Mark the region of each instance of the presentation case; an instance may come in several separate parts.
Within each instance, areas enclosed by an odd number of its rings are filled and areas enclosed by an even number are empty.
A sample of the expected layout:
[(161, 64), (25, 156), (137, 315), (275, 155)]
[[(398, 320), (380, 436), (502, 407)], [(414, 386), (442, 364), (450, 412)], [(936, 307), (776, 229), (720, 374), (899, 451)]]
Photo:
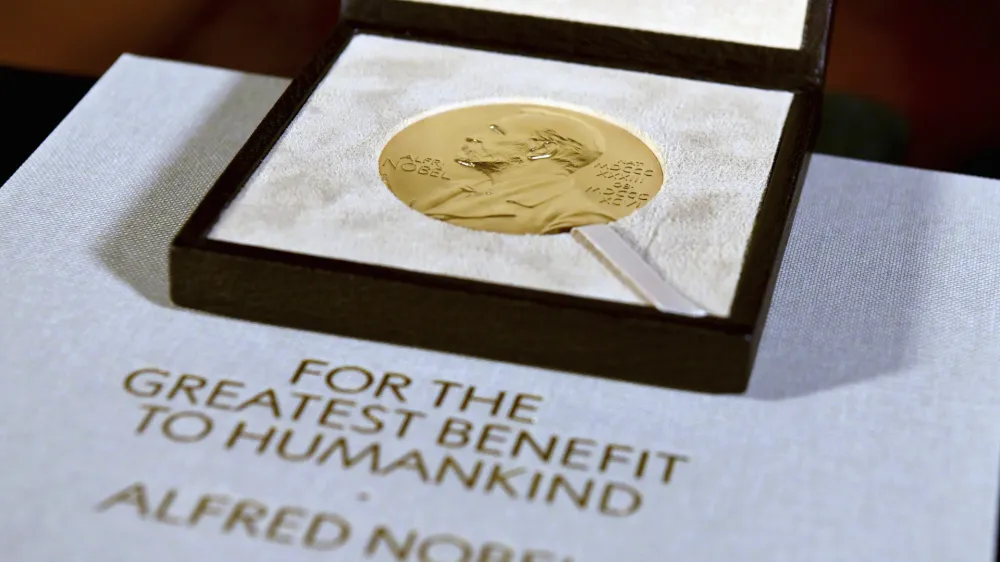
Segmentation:
[[(832, 7), (831, 0), (643, 0), (624, 6), (604, 1), (550, 2), (463, 0), (362, 0), (345, 2), (340, 23), (322, 50), (294, 81), (216, 183), (173, 242), (170, 259), (171, 297), (177, 305), (242, 319), (647, 384), (705, 392), (732, 393), (746, 389), (818, 121)], [(570, 234), (527, 236), (474, 231), (427, 218), (395, 198), (380, 179), (380, 154), (390, 138), (421, 117), (457, 107), (493, 102), (540, 103), (587, 111), (632, 131), (658, 155), (666, 180), (656, 196), (641, 209), (610, 226), (664, 281), (699, 305), (700, 314), (654, 309)]]

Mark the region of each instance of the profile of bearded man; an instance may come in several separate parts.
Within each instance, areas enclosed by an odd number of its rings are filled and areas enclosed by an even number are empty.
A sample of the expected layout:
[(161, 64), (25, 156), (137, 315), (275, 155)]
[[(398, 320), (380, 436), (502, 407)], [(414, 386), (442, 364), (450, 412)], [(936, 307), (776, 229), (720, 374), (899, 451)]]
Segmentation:
[(410, 202), (410, 206), (428, 216), (460, 226), (512, 234), (551, 234), (565, 232), (575, 227), (610, 222), (615, 220), (575, 184), (573, 174), (596, 161), (604, 152), (604, 139), (598, 130), (575, 117), (539, 108), (527, 108), (489, 123), (469, 133), (454, 160), (461, 165), (481, 173), (484, 177), (479, 180), (454, 181), (426, 196)]

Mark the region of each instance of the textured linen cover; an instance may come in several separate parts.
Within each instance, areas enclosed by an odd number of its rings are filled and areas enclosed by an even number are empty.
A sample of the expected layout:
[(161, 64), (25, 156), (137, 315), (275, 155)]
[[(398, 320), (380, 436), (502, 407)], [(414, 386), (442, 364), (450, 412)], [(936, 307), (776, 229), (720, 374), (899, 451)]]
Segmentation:
[[(538, 369), (253, 324), (171, 308), (167, 299), (167, 251), (170, 239), (285, 86), (284, 80), (126, 57), (111, 70), (0, 192), (0, 460), (0, 551), (5, 561), (108, 560), (151, 562), (186, 560), (395, 560), (383, 548), (375, 558), (364, 555), (366, 537), (376, 525), (430, 534), (452, 533), (477, 546), (488, 541), (555, 552), (559, 561), (656, 560), (714, 561), (993, 560), (1000, 464), (1000, 402), (997, 300), (1000, 295), (1000, 183), (816, 156), (811, 166), (749, 392), (743, 396), (721, 397), (643, 387)], [(364, 469), (281, 461), (271, 453), (256, 455), (250, 443), (226, 452), (222, 433), (196, 443), (173, 443), (159, 434), (136, 434), (144, 403), (184, 410), (186, 398), (137, 400), (122, 389), (126, 374), (143, 366), (243, 382), (246, 391), (272, 387), (285, 397), (291, 372), (303, 358), (407, 374), (413, 381), (412, 409), (429, 409), (434, 378), (476, 385), (480, 393), (527, 392), (544, 397), (531, 431), (579, 436), (686, 455), (667, 485), (621, 477), (643, 491), (644, 505), (634, 516), (614, 518), (561, 501), (532, 503), (450, 485), (424, 485), (410, 470), (379, 477)], [(334, 512), (351, 522), (355, 534), (339, 551), (321, 552), (252, 537), (241, 527), (225, 534), (218, 514), (193, 527), (157, 522), (153, 512), (172, 488), (178, 493), (171, 514), (186, 510), (200, 493)], [(434, 436), (426, 423), (439, 422), (444, 412), (433, 413), (404, 440), (381, 436), (386, 449), (420, 448), (434, 458)], [(139, 481), (151, 496), (145, 521), (131, 504), (99, 510), (100, 502)], [(209, 410), (221, 432), (243, 418), (258, 428), (277, 423), (265, 407), (238, 413)], [(495, 421), (481, 404), (461, 416), (480, 424)], [(438, 559), (460, 560), (455, 550), (439, 550)], [(589, 473), (561, 470), (577, 483)]]
[(625, 3), (606, 0), (409, 0), (420, 2), (590, 23), (770, 47), (797, 49), (801, 46), (808, 0), (629, 0)]
[(379, 177), (379, 155), (392, 135), (420, 116), (448, 107), (492, 100), (529, 100), (578, 106), (612, 119), (646, 140), (663, 159), (666, 181), (661, 191), (642, 209), (612, 224), (674, 288), (715, 315), (728, 316), (748, 242), (792, 97), (788, 92), (769, 91), (361, 35), (355, 38), (211, 233), (215, 239), (450, 276), (636, 304), (639, 298), (593, 255), (569, 235), (521, 236), (471, 230), (436, 221), (408, 208), (387, 189)]

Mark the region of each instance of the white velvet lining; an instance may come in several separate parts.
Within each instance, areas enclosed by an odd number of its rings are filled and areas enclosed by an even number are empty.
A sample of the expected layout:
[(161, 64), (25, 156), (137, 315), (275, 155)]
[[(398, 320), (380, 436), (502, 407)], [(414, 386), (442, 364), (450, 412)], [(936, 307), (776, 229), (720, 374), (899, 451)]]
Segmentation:
[(667, 180), (660, 193), (645, 208), (613, 224), (671, 284), (717, 317), (729, 313), (745, 250), (792, 97), (791, 93), (760, 90), (377, 37), (361, 36), (355, 38), (211, 233), (213, 238), (237, 243), (634, 304), (638, 298), (569, 235), (517, 236), (470, 230), (431, 219), (405, 206), (383, 185), (378, 174), (378, 157), (388, 139), (414, 117), (445, 107), (493, 100), (545, 102), (587, 108), (641, 134), (664, 158)]
[(625, 3), (606, 0), (408, 0), (421, 2), (604, 25), (762, 46), (796, 50), (801, 48), (809, 0), (629, 0)]

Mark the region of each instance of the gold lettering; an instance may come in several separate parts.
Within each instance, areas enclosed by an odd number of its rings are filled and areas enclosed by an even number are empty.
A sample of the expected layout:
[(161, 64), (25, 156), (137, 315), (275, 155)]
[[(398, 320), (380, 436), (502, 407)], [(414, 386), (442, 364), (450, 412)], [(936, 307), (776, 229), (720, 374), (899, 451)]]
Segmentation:
[(525, 469), (519, 468), (503, 471), (501, 465), (494, 465), (490, 473), (483, 491), (490, 494), (494, 488), (498, 487), (502, 488), (507, 495), (512, 498), (517, 499), (518, 496), (515, 490), (509, 485), (508, 480), (516, 477), (524, 473)]
[(263, 407), (269, 409), (275, 419), (281, 419), (281, 414), (280, 409), (278, 404), (278, 400), (273, 389), (269, 388), (259, 393), (250, 399), (236, 407), (236, 411), (242, 411), (251, 406)]
[(407, 388), (411, 385), (412, 381), (408, 376), (398, 373), (386, 373), (381, 380), (374, 394), (375, 398), (380, 398), (383, 392), (388, 388), (392, 393), (398, 402), (403, 403), (407, 401), (403, 393), (403, 389)]
[(355, 456), (351, 457), (347, 446), (347, 442), (345, 438), (339, 438), (330, 445), (317, 459), (317, 465), (323, 465), (335, 452), (340, 452), (342, 466), (346, 469), (352, 468), (356, 464), (358, 464), (367, 457), (371, 457), (370, 468), (371, 473), (377, 472), (379, 467), (380, 447), (378, 443), (374, 443), (365, 448)]
[[(429, 537), (422, 542), (418, 550), (418, 558), (419, 562), (443, 562), (446, 560), (449, 562), (471, 562), (473, 554), (473, 547), (461, 538), (454, 535), (443, 534)], [(436, 554), (432, 555), (431, 551), (436, 548), (439, 552), (443, 549), (437, 547), (443, 547), (447, 550), (457, 550), (458, 558), (451, 555), (439, 558)]]
[(521, 431), (516, 438), (511, 456), (514, 458), (519, 458), (522, 443), (527, 443), (534, 452), (537, 458), (546, 463), (550, 461), (556, 448), (558, 438), (555, 435), (551, 436), (547, 445), (544, 450), (527, 431)]
[[(325, 378), (327, 386), (335, 392), (347, 394), (355, 394), (363, 392), (373, 384), (374, 380), (372, 373), (367, 370), (357, 366), (342, 366), (334, 369), (328, 372)], [(337, 375), (343, 373), (358, 373), (362, 375), (362, 383), (356, 388), (347, 387), (337, 383)], [(342, 382), (344, 377), (340, 377)]]
[(305, 359), (300, 364), (298, 368), (292, 377), (290, 382), (294, 385), (298, 383), (302, 375), (309, 375), (318, 376), (322, 375), (322, 371), (313, 371), (308, 369), (313, 365), (325, 367), (329, 365), (327, 362), (313, 359)]
[(649, 456), (649, 451), (642, 451), (636, 468), (635, 475), (635, 479), (640, 479), (644, 476)]
[(178, 392), (183, 392), (188, 399), (191, 405), (197, 405), (197, 400), (194, 391), (202, 389), (207, 383), (205, 379), (196, 375), (184, 374), (178, 380), (165, 397), (170, 401), (176, 396)]
[(258, 441), (257, 454), (263, 454), (277, 430), (275, 426), (270, 426), (265, 434), (257, 434), (251, 433), (246, 430), (247, 426), (246, 422), (240, 421), (230, 436), (226, 444), (226, 449), (232, 449), (238, 441), (243, 440)]
[[(211, 418), (200, 412), (189, 411), (170, 414), (164, 421), (162, 428), (163, 434), (172, 441), (183, 443), (190, 443), (199, 441), (205, 438), (213, 429), (213, 423)], [(199, 428), (196, 432), (188, 434), (179, 432), (175, 427), (178, 422), (186, 419), (197, 420)]]
[(350, 410), (337, 410), (337, 405), (345, 405), (352, 408), (356, 406), (356, 402), (349, 400), (336, 398), (332, 398), (328, 400), (325, 410), (319, 418), (318, 424), (325, 427), (338, 430), (344, 429), (340, 423), (329, 421), (330, 416), (348, 417), (350, 414)]
[(679, 455), (664, 453), (660, 452), (655, 456), (667, 460), (663, 475), (663, 483), (669, 483), (673, 474), (677, 462), (687, 462), (689, 458)]
[(491, 416), (496, 416), (498, 413), (506, 395), (503, 391), (498, 392), (495, 396), (477, 396), (475, 393), (477, 387), (470, 385), (467, 389), (460, 407), (460, 412), (465, 412), (472, 403), (480, 403), (491, 406)]
[(239, 523), (246, 529), (248, 537), (257, 537), (257, 523), (266, 517), (267, 511), (267, 507), (261, 503), (251, 500), (242, 500), (235, 505), (223, 527), (223, 532), (228, 533), (232, 532)]
[(572, 461), (573, 456), (590, 457), (592, 453), (588, 450), (579, 450), (577, 446), (597, 446), (596, 441), (590, 439), (572, 438), (568, 440), (566, 449), (562, 457), (562, 465), (567, 468), (577, 470), (587, 470), (587, 465), (576, 463)]
[(207, 494), (200, 497), (188, 519), (187, 523), (190, 527), (198, 524), (204, 516), (218, 516), (223, 514), (222, 507), (226, 506), (230, 500), (227, 496)]
[(143, 483), (137, 482), (114, 494), (97, 505), (96, 510), (100, 512), (106, 511), (112, 507), (119, 504), (126, 505), (131, 505), (135, 507), (140, 518), (144, 518), (148, 513), (148, 501), (146, 489)]
[(298, 421), (301, 417), (310, 402), (313, 401), (322, 399), (322, 396), (303, 393), (294, 392), (290, 395), (300, 399), (298, 404), (292, 416), (292, 421)]
[(483, 545), (475, 562), (513, 562), (515, 554), (513, 549), (501, 544), (488, 542)]
[[(524, 553), (522, 560), (522, 562), (555, 562), (555, 555), (549, 551), (533, 550), (529, 550)], [(566, 558), (563, 562), (574, 562), (570, 559)]]
[[(312, 520), (309, 526), (303, 541), (304, 546), (311, 549), (321, 551), (326, 551), (334, 549), (345, 544), (350, 536), (350, 526), (347, 521), (337, 515), (326, 513), (318, 513)], [(321, 539), (320, 536), (324, 525), (334, 525), (337, 529), (337, 535), (332, 538)]]
[(433, 384), (441, 387), (440, 391), (435, 399), (434, 406), (435, 408), (439, 408), (443, 403), (447, 395), (452, 388), (460, 388), (463, 386), (459, 383), (452, 382), (441, 380), (433, 380)]
[(408, 429), (413, 418), (427, 418), (426, 414), (416, 411), (399, 408), (394, 411), (404, 417), (403, 418), (396, 436), (401, 439), (405, 437)]
[(293, 429), (286, 429), (279, 442), (277, 448), (277, 453), (280, 458), (293, 462), (301, 462), (309, 460), (315, 453), (322, 441), (323, 435), (317, 433), (313, 438), (307, 450), (301, 453), (290, 453), (287, 451), (288, 445), (294, 434)]
[(362, 416), (371, 424), (371, 428), (357, 425), (352, 425), (350, 429), (359, 433), (367, 435), (376, 434), (384, 428), (384, 424), (381, 418), (373, 412), (388, 412), (386, 407), (376, 404), (362, 407)]
[(557, 474), (553, 477), (546, 499), (549, 504), (554, 502), (560, 489), (564, 490), (567, 496), (576, 504), (579, 509), (585, 509), (590, 499), (594, 483), (591, 479), (587, 480), (582, 493), (578, 493), (563, 476)]
[[(437, 444), (443, 447), (450, 448), (461, 448), (467, 445), (470, 438), (469, 433), (472, 428), (472, 424), (464, 420), (456, 418), (448, 418), (445, 423), (437, 439)], [(461, 442), (456, 443), (448, 440), (449, 435), (457, 435)], [(460, 426), (457, 430), (454, 426)]]
[(232, 410), (234, 406), (225, 404), (219, 404), (215, 401), (220, 397), (234, 398), (239, 397), (237, 393), (227, 391), (225, 387), (230, 386), (237, 388), (243, 388), (245, 385), (241, 382), (223, 379), (216, 384), (209, 396), (206, 402), (205, 406), (209, 408), (214, 408), (226, 411)]
[(414, 531), (410, 531), (405, 538), (405, 542), (401, 544), (396, 538), (392, 531), (384, 526), (377, 526), (373, 532), (365, 548), (365, 553), (368, 557), (372, 557), (378, 554), (378, 550), (380, 545), (384, 544), (393, 558), (400, 562), (408, 560), (412, 551), (417, 538), (417, 533)]
[(482, 461), (476, 461), (471, 472), (467, 473), (463, 471), (462, 467), (456, 460), (449, 456), (445, 456), (439, 467), (434, 481), (439, 485), (443, 483), (445, 477), (449, 470), (456, 475), (462, 486), (471, 491), (477, 485), (483, 464)]
[(491, 434), (495, 431), (502, 432), (508, 432), (512, 429), (507, 426), (496, 424), (486, 424), (483, 429), (476, 445), (476, 450), (484, 454), (498, 457), (503, 455), (501, 450), (487, 448), (486, 444), (492, 441), (501, 443), (507, 440), (503, 437), (498, 436)]
[(140, 398), (152, 398), (157, 396), (163, 387), (163, 383), (158, 381), (149, 381), (144, 384), (144, 388), (140, 389), (135, 386), (138, 378), (148, 375), (155, 375), (156, 377), (169, 378), (169, 372), (153, 368), (147, 368), (134, 371), (127, 376), (124, 380), (124, 387), (127, 393)]
[(410, 470), (416, 472), (419, 476), (422, 482), (426, 483), (429, 478), (427, 469), (419, 450), (413, 450), (383, 468), (380, 474), (385, 475), (389, 474), (397, 470)]
[(169, 408), (161, 406), (147, 404), (140, 407), (148, 412), (141, 420), (139, 425), (136, 429), (136, 434), (141, 434), (145, 432), (155, 415), (162, 412), (170, 412)]
[(166, 494), (158, 506), (155, 512), (155, 519), (160, 522), (171, 525), (179, 525), (180, 521), (178, 518), (169, 514), (169, 510), (176, 498), (178, 492), (174, 489), (170, 489)]
[(520, 415), (520, 411), (531, 412), (537, 412), (539, 405), (530, 403), (529, 400), (540, 403), (544, 400), (541, 396), (529, 394), (517, 394), (514, 399), (507, 418), (520, 423), (529, 424), (534, 424), (536, 419), (529, 417), (524, 417)]
[(541, 472), (537, 472), (532, 475), (526, 496), (525, 496), (527, 500), (533, 501), (537, 497), (541, 482), (544, 476)]
[[(293, 537), (283, 531), (292, 531), (297, 529), (297, 524), (293, 518), (298, 518), (305, 517), (306, 513), (303, 509), (296, 507), (281, 507), (275, 513), (267, 529), (265, 537), (269, 541), (281, 544), (287, 545), (291, 544)], [(292, 521), (288, 520), (292, 517)]]
[[(605, 486), (600, 501), (599, 510), (602, 514), (615, 517), (623, 517), (634, 514), (642, 506), (642, 496), (636, 489), (624, 484), (615, 483), (611, 483)], [(624, 496), (628, 498), (629, 504), (622, 506), (613, 506), (616, 493), (619, 497)]]
[(625, 445), (609, 444), (605, 449), (605, 451), (599, 466), (599, 470), (602, 474), (607, 471), (609, 465), (613, 462), (624, 462), (628, 459), (624, 457), (616, 455), (616, 451), (623, 451), (629, 453), (633, 452), (633, 448)]

